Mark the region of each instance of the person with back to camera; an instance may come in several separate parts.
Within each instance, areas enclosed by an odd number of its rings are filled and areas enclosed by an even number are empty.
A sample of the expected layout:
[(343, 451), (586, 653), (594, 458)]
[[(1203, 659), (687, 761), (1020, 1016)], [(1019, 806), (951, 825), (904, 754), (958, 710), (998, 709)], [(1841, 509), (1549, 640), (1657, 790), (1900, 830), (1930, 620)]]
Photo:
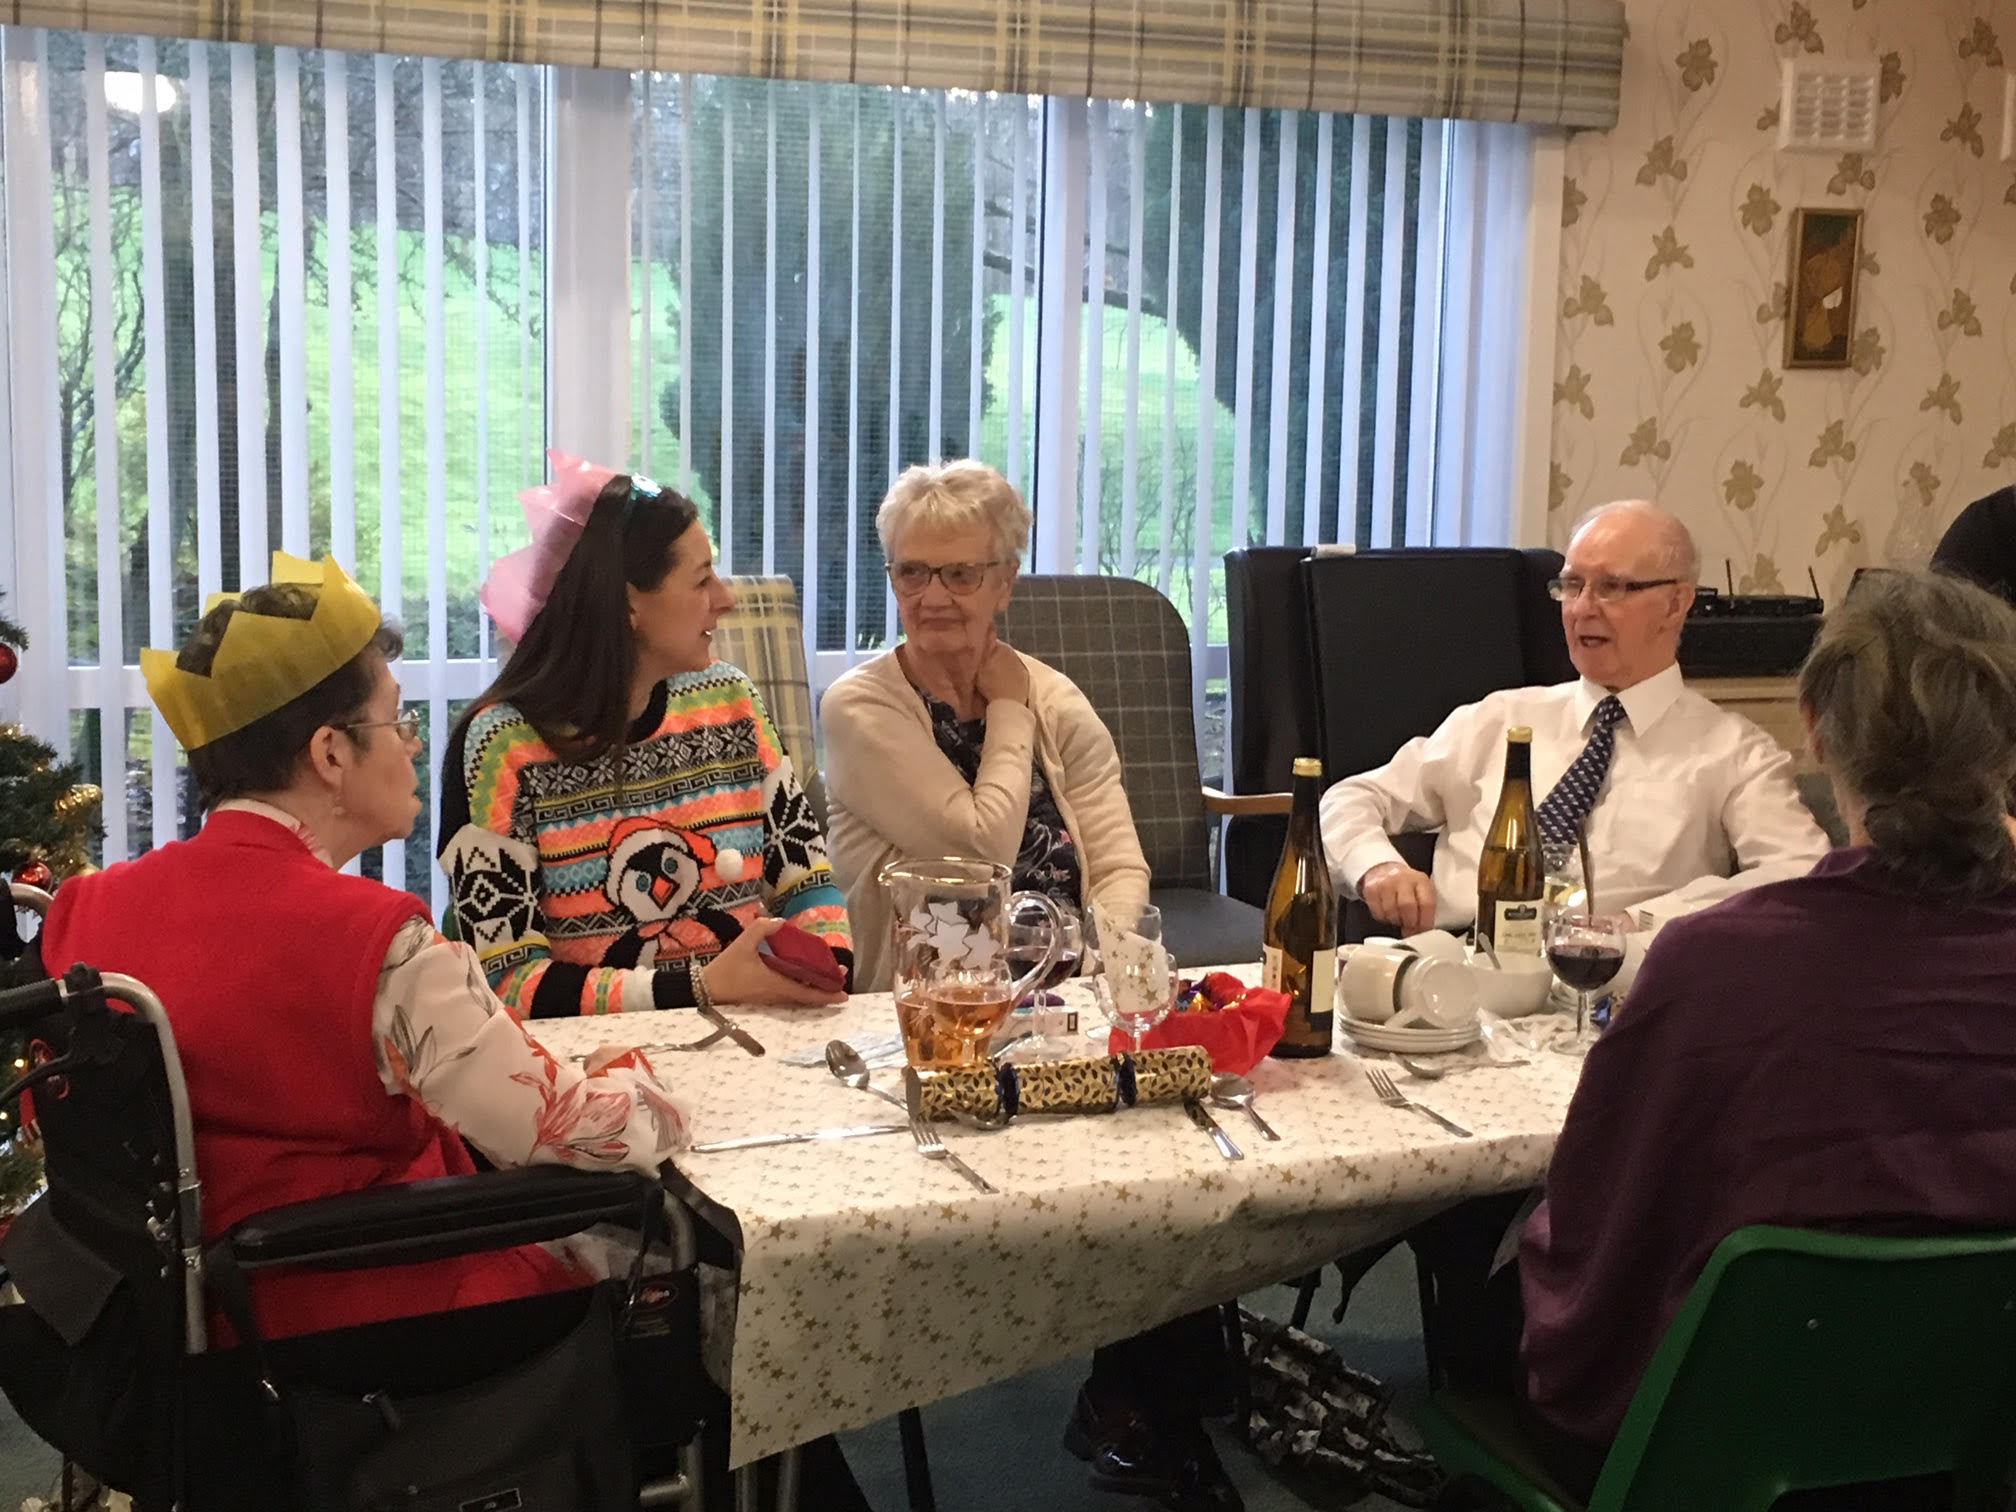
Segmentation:
[(1922, 1234), (2016, 1228), (2016, 1139), (2012, 1139), (2008, 1096), (2016, 1043), (2016, 612), (1973, 585), (1937, 575), (1899, 574), (1869, 582), (1830, 614), (1800, 676), (1800, 700), (1815, 756), (1832, 782), (1851, 840), (1802, 877), (1757, 888), (1669, 926), (1652, 945), (1625, 1008), (1591, 1050), (1546, 1178), (1545, 1199), (1522, 1233), (1518, 1263), (1494, 1281), (1484, 1386), (1522, 1387), (1557, 1471), (1585, 1493), (1659, 1339), (1717, 1243), (1745, 1224), (1772, 1223), (1862, 1233)]
[[(600, 1050), (581, 1071), (560, 1063), (529, 1037), (492, 994), (467, 946), (443, 940), (415, 895), (339, 869), (365, 850), (408, 835), (416, 815), (417, 715), (403, 707), (391, 667), (402, 638), (332, 559), (313, 564), (274, 553), (274, 580), (210, 607), (181, 651), (142, 652), (149, 693), (181, 745), (208, 815), (196, 837), (63, 883), (39, 940), (43, 968), (58, 975), (76, 961), (139, 978), (157, 992), (173, 1025), (188, 1086), (204, 1189), (204, 1238), (215, 1238), (243, 1216), (285, 1203), (474, 1170), (464, 1139), (498, 1165), (547, 1163), (652, 1170), (687, 1142), (687, 1114), (638, 1051)], [(275, 1338), (583, 1285), (591, 1278), (539, 1246), (367, 1271), (259, 1271), (248, 1278), (260, 1328)]]

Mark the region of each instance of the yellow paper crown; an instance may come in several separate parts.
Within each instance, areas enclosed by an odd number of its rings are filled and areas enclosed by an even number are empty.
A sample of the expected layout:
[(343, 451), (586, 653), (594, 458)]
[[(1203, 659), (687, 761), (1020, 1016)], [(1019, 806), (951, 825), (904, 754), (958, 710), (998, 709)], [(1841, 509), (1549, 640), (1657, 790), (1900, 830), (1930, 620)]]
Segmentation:
[[(315, 563), (274, 550), (271, 561), (271, 583), (316, 584), (320, 590), (312, 617), (303, 621), (240, 609), (228, 621), (208, 675), (180, 669), (174, 650), (147, 649), (140, 652), (140, 664), (151, 699), (185, 749), (198, 749), (280, 708), (336, 671), (363, 650), (381, 625), (379, 609), (331, 556)], [(205, 602), (204, 613), (241, 595), (221, 592)]]

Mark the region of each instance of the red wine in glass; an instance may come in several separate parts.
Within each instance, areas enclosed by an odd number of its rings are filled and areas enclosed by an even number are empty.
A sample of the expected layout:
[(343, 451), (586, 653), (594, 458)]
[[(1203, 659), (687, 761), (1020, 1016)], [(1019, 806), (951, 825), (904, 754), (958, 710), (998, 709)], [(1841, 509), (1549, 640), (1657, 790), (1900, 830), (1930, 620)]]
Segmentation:
[(1550, 965), (1559, 979), (1568, 987), (1582, 993), (1592, 992), (1610, 982), (1621, 971), (1624, 955), (1622, 948), (1604, 943), (1559, 939), (1549, 944), (1548, 957)]
[[(1032, 991), (1051, 989), (1075, 975), (1079, 961), (1079, 952), (1073, 948), (1060, 952), (1051, 969), (1042, 980), (1032, 985)], [(1017, 978), (1036, 967), (1041, 961), (1043, 952), (1039, 949), (1019, 950), (1011, 949), (1007, 955), (1010, 973)]]

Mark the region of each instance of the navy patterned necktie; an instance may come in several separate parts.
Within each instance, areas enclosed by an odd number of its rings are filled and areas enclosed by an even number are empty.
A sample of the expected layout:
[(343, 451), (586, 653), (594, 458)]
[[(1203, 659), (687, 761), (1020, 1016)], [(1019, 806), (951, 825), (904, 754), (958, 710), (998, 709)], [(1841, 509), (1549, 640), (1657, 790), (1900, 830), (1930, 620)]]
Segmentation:
[(1604, 781), (1613, 754), (1615, 724), (1624, 717), (1624, 708), (1616, 695), (1608, 695), (1595, 707), (1594, 726), (1586, 745), (1537, 810), (1536, 818), (1544, 845), (1551, 848), (1573, 845), (1578, 829), (1590, 811)]

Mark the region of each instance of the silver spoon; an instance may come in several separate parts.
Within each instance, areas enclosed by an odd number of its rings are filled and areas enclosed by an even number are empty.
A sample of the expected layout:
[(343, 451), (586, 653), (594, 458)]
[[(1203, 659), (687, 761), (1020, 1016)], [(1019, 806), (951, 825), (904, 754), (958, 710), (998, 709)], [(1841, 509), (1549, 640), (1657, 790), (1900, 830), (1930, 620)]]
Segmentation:
[[(856, 1050), (844, 1040), (834, 1039), (825, 1046), (825, 1060), (830, 1073), (843, 1084), (853, 1089), (870, 1093), (908, 1112), (904, 1099), (885, 1089), (873, 1084), (871, 1072)], [(963, 1124), (976, 1129), (993, 1130), (1005, 1127), (1006, 1118), (984, 1119), (955, 1109), (954, 1116)]]
[(1404, 1055), (1400, 1055), (1395, 1058), (1412, 1076), (1425, 1080), (1433, 1081), (1442, 1079), (1447, 1073), (1445, 1068), (1437, 1067)]
[(1244, 1112), (1265, 1139), (1279, 1142), (1280, 1136), (1264, 1119), (1255, 1106), (1256, 1092), (1245, 1077), (1232, 1073), (1214, 1073), (1212, 1080), (1212, 1101), (1221, 1106), (1236, 1108)]

